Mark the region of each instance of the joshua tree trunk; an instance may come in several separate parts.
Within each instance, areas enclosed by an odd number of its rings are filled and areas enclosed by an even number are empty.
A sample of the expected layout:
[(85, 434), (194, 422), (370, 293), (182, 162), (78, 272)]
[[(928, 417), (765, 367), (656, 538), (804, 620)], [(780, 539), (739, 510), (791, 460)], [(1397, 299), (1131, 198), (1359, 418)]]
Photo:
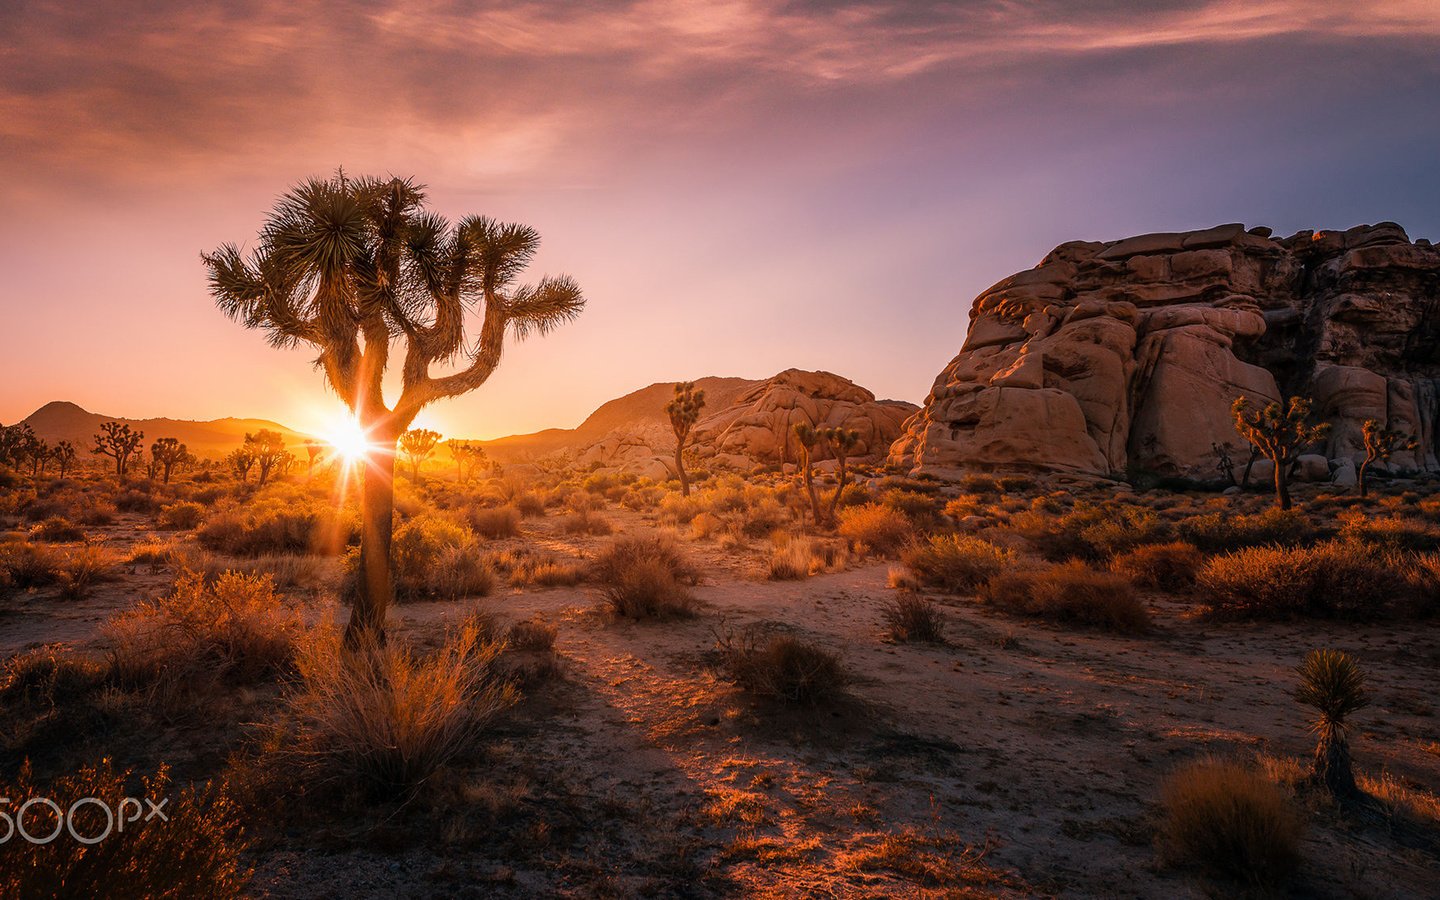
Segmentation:
[(1292, 508), (1292, 504), (1288, 484), (1288, 465), (1277, 459), (1274, 466), (1274, 481), (1277, 502), (1281, 510), (1288, 510)]
[(687, 473), (684, 466), (683, 457), (683, 441), (677, 441), (675, 453), (675, 460), (683, 497), (688, 497), (690, 491)]
[(398, 433), (376, 440), (364, 468), (361, 505), (362, 509), (359, 593), (355, 598), (345, 636), (345, 644), (353, 649), (364, 635), (368, 634), (383, 642), (386, 614), (393, 597), (390, 557), (393, 525), (395, 450)]
[(1352, 763), (1347, 740), (1343, 733), (1336, 729), (1326, 729), (1321, 731), (1312, 766), (1311, 778), (1315, 783), (1323, 786), (1335, 797), (1342, 800), (1353, 798), (1359, 794), (1353, 773)]
[(838, 481), (836, 489), (831, 501), (828, 516), (828, 521), (835, 522), (840, 501), (847, 482), (847, 475), (846, 458), (843, 454), (837, 457), (837, 471)]
[(1358, 471), (1358, 482), (1359, 494), (1362, 498), (1367, 496), (1367, 472), (1370, 464), (1370, 460), (1366, 458), (1361, 464)]

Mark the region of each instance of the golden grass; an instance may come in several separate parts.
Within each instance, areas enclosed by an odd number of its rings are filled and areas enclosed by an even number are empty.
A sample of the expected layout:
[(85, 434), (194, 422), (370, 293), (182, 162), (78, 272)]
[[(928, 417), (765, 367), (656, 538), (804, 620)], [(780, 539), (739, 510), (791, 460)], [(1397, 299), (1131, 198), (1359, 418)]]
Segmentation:
[(1010, 611), (1055, 621), (1073, 623), (1125, 634), (1142, 633), (1150, 628), (1150, 615), (1128, 580), (1115, 574), (1096, 570), (1077, 560), (1048, 566), (1004, 572), (994, 577), (982, 587), (979, 596), (985, 603)]
[(901, 559), (921, 585), (950, 593), (968, 593), (1015, 563), (1015, 554), (981, 538), (955, 534), (933, 535), (928, 541), (907, 547), (901, 554)]
[(913, 525), (905, 514), (892, 507), (871, 503), (840, 510), (838, 532), (857, 549), (885, 556), (892, 556), (913, 539)]

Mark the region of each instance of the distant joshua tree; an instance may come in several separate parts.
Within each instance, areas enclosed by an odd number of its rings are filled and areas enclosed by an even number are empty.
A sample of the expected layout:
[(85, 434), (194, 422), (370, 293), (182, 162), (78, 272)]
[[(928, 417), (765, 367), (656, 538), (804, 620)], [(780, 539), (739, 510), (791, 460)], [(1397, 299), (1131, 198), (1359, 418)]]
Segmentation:
[(466, 483), (473, 479), (479, 470), (489, 464), (488, 456), (483, 447), (476, 443), (451, 439), (445, 443), (455, 463), (457, 474), (457, 482)]
[(111, 456), (115, 461), (117, 478), (124, 481), (131, 458), (142, 451), (144, 431), (132, 430), (129, 425), (114, 421), (107, 421), (100, 425), (100, 432), (94, 436), (95, 444), (91, 451), (93, 454)]
[(442, 436), (439, 432), (428, 429), (411, 429), (403, 433), (399, 439), (399, 449), (410, 463), (412, 471), (412, 481), (419, 483), (420, 466), (432, 456)]
[(837, 462), (837, 485), (829, 507), (828, 521), (835, 522), (840, 501), (848, 479), (847, 463), (849, 455), (860, 444), (860, 435), (857, 431), (835, 427), (822, 429), (818, 433), (820, 439), (828, 445), (835, 454)]
[(1291, 397), (1283, 408), (1279, 402), (1272, 402), (1261, 411), (1251, 411), (1248, 398), (1242, 396), (1233, 403), (1232, 411), (1237, 431), (1257, 449), (1259, 453), (1273, 463), (1277, 505), (1282, 509), (1290, 509), (1292, 505), (1288, 484), (1290, 468), (1305, 447), (1324, 438), (1331, 427), (1327, 424), (1308, 424), (1312, 401), (1299, 397)]
[(818, 439), (817, 431), (807, 422), (794, 423), (792, 429), (798, 446), (799, 462), (799, 472), (810, 502), (812, 520), (818, 528), (821, 523), (820, 504), (814, 487), (812, 459)]
[(1314, 782), (1323, 786), (1338, 798), (1347, 799), (1358, 795), (1346, 733), (1348, 716), (1369, 704), (1364, 674), (1354, 658), (1340, 650), (1312, 650), (1297, 671), (1302, 681), (1295, 696), (1298, 701), (1315, 709), (1318, 713), (1310, 728), (1319, 735), (1310, 777)]
[(673, 399), (665, 407), (676, 438), (675, 460), (683, 497), (689, 495), (689, 479), (684, 466), (683, 453), (687, 440), (705, 405), (705, 393), (702, 389), (696, 392), (693, 381), (675, 384)]
[(294, 459), (285, 449), (283, 435), (264, 428), (254, 434), (246, 434), (244, 443), (250, 450), (258, 467), (257, 487), (263, 487), (273, 471), (278, 466), (283, 470), (289, 466), (287, 458)]
[(39, 441), (30, 425), (22, 423), (0, 428), (0, 462), (16, 470), (29, 461)]
[(307, 440), (303, 445), (307, 453), (308, 460), (307, 473), (307, 479), (313, 477), (314, 468), (318, 458), (322, 456), (325, 452), (326, 444), (322, 442), (311, 440)]
[[(470, 215), (453, 225), (424, 207), (424, 188), (410, 179), (351, 178), (340, 172), (330, 180), (311, 179), (292, 188), (277, 203), (262, 230), (257, 249), (247, 260), (232, 243), (204, 256), (212, 295), (223, 312), (247, 326), (264, 330), (275, 346), (312, 345), (329, 383), (355, 415), (374, 448), (364, 474), (359, 587), (346, 633), (346, 646), (355, 647), (364, 635), (383, 642), (385, 616), (393, 595), (390, 556), (393, 521), (395, 443), (426, 405), (478, 389), (499, 365), (506, 338), (543, 334), (578, 315), (585, 304), (579, 286), (568, 277), (545, 277), (533, 286), (514, 283), (538, 251), (539, 234), (531, 228)], [(383, 383), (393, 346), (401, 352), (401, 393), (394, 406), (386, 406)], [(462, 358), (458, 372), (432, 375), (431, 365)], [(478, 339), (467, 340), (466, 317), (472, 311), (480, 316)]]
[(174, 437), (163, 437), (153, 443), (150, 449), (152, 459), (162, 474), (162, 480), (166, 485), (170, 482), (172, 471), (177, 465), (181, 465), (189, 459), (189, 455), (187, 446)]
[(1366, 497), (1368, 492), (1367, 477), (1369, 467), (1376, 461), (1387, 462), (1396, 451), (1413, 451), (1418, 448), (1418, 440), (1399, 431), (1383, 428), (1380, 422), (1374, 419), (1366, 419), (1362, 425), (1362, 434), (1366, 455), (1360, 466), (1358, 474), (1358, 484), (1360, 497)]
[(46, 466), (51, 458), (51, 448), (47, 441), (35, 437), (26, 449), (27, 456), (31, 469), (31, 476), (38, 481), (44, 474)]
[(74, 462), (76, 455), (76, 448), (69, 440), (60, 440), (50, 452), (59, 470), (59, 478), (63, 480)]
[(227, 455), (226, 462), (232, 472), (243, 484), (247, 482), (249, 473), (256, 461), (256, 457), (252, 447), (246, 444)]

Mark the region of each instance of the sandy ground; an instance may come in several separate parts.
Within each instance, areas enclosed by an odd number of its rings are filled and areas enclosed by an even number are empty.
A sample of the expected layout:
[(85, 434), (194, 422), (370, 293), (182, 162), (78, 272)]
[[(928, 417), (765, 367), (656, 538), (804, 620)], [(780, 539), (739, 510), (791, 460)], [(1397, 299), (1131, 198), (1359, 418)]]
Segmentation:
[[(879, 609), (894, 592), (886, 585), (887, 563), (869, 563), (796, 583), (759, 580), (760, 547), (723, 553), (713, 542), (686, 542), (708, 576), (697, 592), (706, 606), (696, 619), (659, 623), (612, 622), (597, 613), (593, 587), (505, 590), (474, 604), (411, 603), (393, 611), (398, 633), (433, 644), (445, 624), (478, 607), (514, 621), (540, 613), (556, 624), (563, 677), (543, 689), (544, 722), (505, 737), (511, 753), (584, 789), (582, 804), (619, 803), (641, 822), (628, 862), (614, 862), (616, 893), (846, 897), (914, 894), (917, 885), (890, 872), (860, 871), (854, 861), (885, 836), (908, 828), (957, 852), (980, 854), (997, 879), (976, 889), (987, 894), (1117, 897), (1206, 896), (1203, 880), (1160, 867), (1152, 839), (1153, 802), (1160, 780), (1176, 765), (1203, 753), (1305, 755), (1312, 745), (1301, 710), (1290, 698), (1294, 667), (1312, 647), (1333, 646), (1355, 653), (1369, 674), (1375, 702), (1358, 716), (1352, 744), (1358, 767), (1433, 791), (1440, 787), (1440, 729), (1436, 719), (1435, 673), (1440, 670), (1440, 629), (1436, 625), (1214, 624), (1192, 619), (1181, 601), (1151, 597), (1158, 627), (1151, 635), (1129, 638), (1053, 627), (1001, 616), (962, 598), (943, 598), (949, 642), (945, 646), (895, 645), (884, 639)], [(389, 855), (365, 850), (325, 856), (273, 848), (261, 855), (255, 888), (271, 895), (448, 896), (457, 878), (485, 894), (563, 890), (537, 873), (425, 849)], [(716, 632), (756, 624), (791, 631), (839, 652), (853, 676), (853, 704), (799, 711), (751, 701), (716, 674)], [(1327, 897), (1423, 897), (1440, 895), (1440, 861), (1432, 849), (1406, 849), (1381, 832), (1352, 833), (1324, 822), (1308, 829), (1301, 895)], [(0, 617), (0, 654), (40, 642), (92, 640), (107, 616), (168, 579), (142, 570), (78, 603), (33, 595)], [(527, 523), (528, 541), (582, 556), (607, 540), (560, 537), (549, 522)], [(144, 531), (124, 521), (110, 530), (117, 548)], [(662, 874), (676, 855), (704, 880)], [(637, 859), (662, 873), (643, 882), (626, 881)], [(630, 532), (646, 526), (639, 517), (612, 515)]]

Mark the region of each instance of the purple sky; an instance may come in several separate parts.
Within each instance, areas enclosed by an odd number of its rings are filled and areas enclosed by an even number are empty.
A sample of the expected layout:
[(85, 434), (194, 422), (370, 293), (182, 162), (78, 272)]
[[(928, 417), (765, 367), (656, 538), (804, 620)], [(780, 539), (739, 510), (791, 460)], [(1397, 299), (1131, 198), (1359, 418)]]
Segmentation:
[(1440, 17), (1433, 2), (1251, 2), (703, 3), (275, 2), (10, 2), (0, 9), (0, 422), (11, 422), (52, 398), (123, 416), (265, 416), (310, 429), (340, 410), (302, 351), (279, 353), (214, 310), (197, 255), (226, 241), (251, 242), (275, 196), (297, 179), (334, 170), (418, 176), (443, 214), (481, 213), (535, 225), (546, 241), (534, 273), (569, 272), (583, 285), (591, 304), (579, 321), (546, 338), (512, 346), (500, 371), (478, 393), (435, 407), (423, 421), (451, 435), (486, 437), (576, 423), (602, 401), (653, 382), (718, 374), (762, 377), (791, 366), (832, 370), (887, 396), (920, 401), (961, 342), (974, 295), (1063, 242), (1242, 221), (1288, 232), (1395, 219), (1415, 237), (1440, 238)]

